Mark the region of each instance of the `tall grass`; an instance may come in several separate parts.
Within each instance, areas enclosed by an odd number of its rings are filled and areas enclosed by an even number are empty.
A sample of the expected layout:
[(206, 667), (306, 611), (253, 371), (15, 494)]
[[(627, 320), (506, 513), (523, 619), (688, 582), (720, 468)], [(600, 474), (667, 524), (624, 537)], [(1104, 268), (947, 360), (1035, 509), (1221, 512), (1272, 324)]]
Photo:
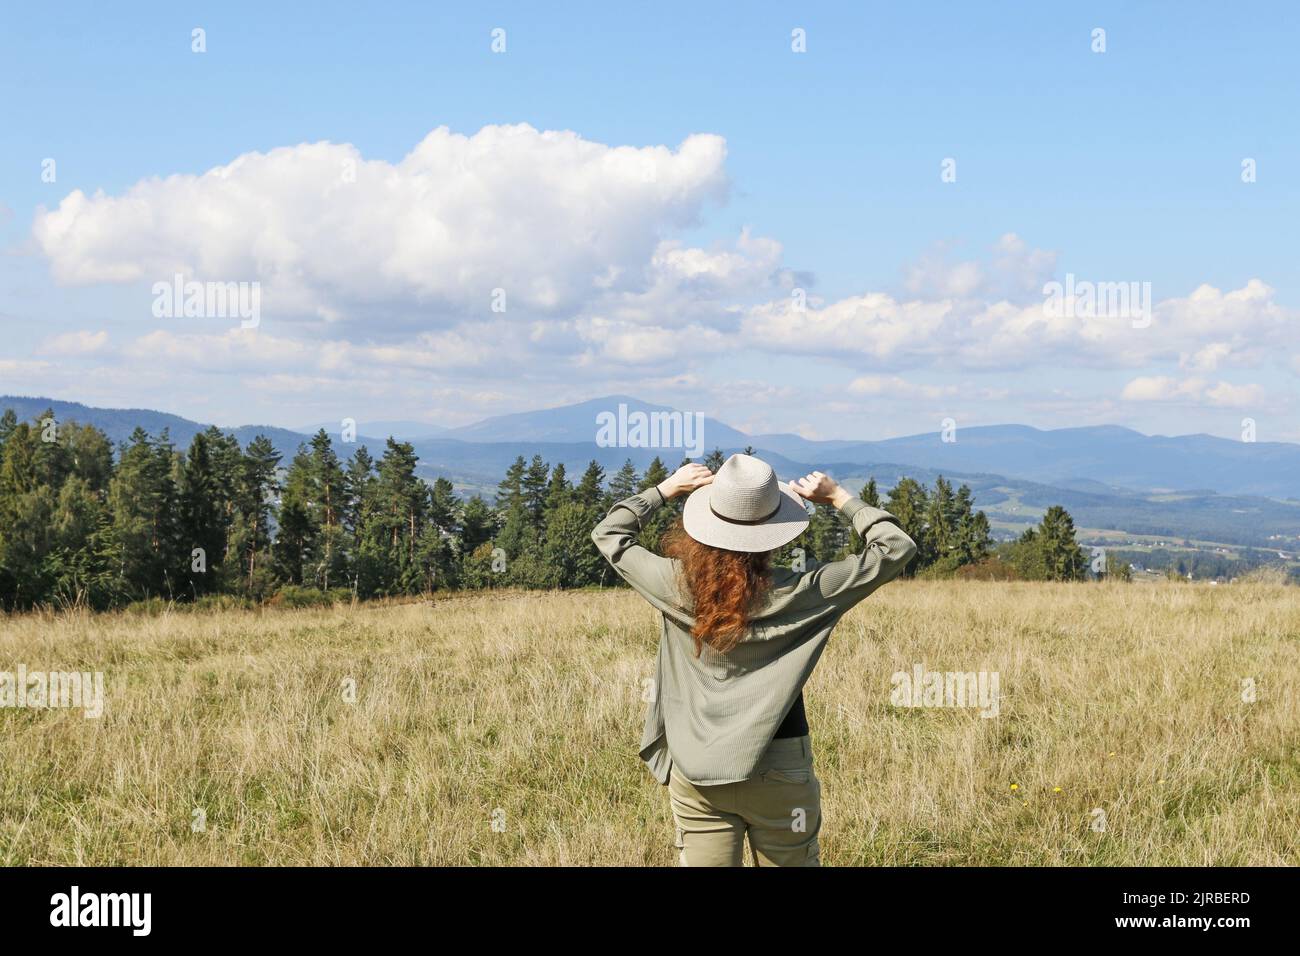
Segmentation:
[[(0, 864), (673, 864), (672, 827), (665, 789), (655, 784), (635, 754), (658, 629), (655, 614), (629, 591), (576, 593), (487, 592), (424, 603), (100, 616), (72, 613), (0, 618), (0, 669), (104, 671), (107, 712), (97, 720), (71, 710), (0, 709)], [(1300, 589), (1263, 583), (1217, 587), (917, 581), (892, 584), (843, 619), (805, 693), (824, 802), (822, 857), (825, 865), (1054, 864), (1281, 864), (1300, 860)], [(939, 671), (996, 671), (1000, 676), (1000, 716), (982, 719), (977, 709), (892, 707), (889, 677), (918, 663)], [(1246, 678), (1255, 682), (1255, 702), (1242, 699)]]

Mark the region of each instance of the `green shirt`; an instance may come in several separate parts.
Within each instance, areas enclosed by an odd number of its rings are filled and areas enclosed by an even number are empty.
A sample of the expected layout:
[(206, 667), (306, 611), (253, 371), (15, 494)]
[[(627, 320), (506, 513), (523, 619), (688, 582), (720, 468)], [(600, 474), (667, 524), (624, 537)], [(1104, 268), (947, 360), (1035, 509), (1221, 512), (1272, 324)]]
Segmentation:
[(770, 591), (741, 643), (724, 655), (705, 644), (698, 659), (695, 655), (689, 599), (678, 579), (678, 561), (657, 555), (636, 543), (642, 520), (665, 501), (655, 488), (616, 503), (591, 536), (614, 570), (662, 614), (662, 630), (639, 754), (660, 783), (667, 784), (671, 767), (695, 785), (712, 785), (742, 781), (751, 777), (779, 724), (809, 677), (836, 623), (845, 612), (903, 571), (917, 547), (889, 513), (852, 498), (840, 509), (863, 541), (861, 553), (821, 565), (810, 559), (806, 571), (774, 566)]

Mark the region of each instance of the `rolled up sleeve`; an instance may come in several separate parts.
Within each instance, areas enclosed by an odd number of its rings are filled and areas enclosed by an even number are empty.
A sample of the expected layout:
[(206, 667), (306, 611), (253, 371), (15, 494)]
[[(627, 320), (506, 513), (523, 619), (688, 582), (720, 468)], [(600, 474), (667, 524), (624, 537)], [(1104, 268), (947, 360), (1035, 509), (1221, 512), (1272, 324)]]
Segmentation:
[(678, 611), (682, 603), (675, 587), (673, 561), (648, 550), (636, 541), (646, 517), (665, 504), (665, 499), (656, 487), (614, 503), (607, 515), (593, 530), (591, 536), (597, 548), (618, 574), (637, 591), (656, 605), (667, 605)]

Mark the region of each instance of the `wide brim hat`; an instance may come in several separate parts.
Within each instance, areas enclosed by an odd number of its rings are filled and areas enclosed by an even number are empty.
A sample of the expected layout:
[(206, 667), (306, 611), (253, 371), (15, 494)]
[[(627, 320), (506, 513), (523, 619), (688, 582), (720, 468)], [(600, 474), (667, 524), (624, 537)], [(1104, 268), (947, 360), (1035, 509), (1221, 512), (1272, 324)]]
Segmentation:
[(697, 489), (688, 497), (683, 510), (683, 528), (692, 539), (709, 546), (732, 551), (756, 553), (774, 550), (791, 542), (807, 528), (810, 519), (802, 498), (779, 483), (771, 466), (753, 456), (734, 454), (720, 467), (711, 483)]

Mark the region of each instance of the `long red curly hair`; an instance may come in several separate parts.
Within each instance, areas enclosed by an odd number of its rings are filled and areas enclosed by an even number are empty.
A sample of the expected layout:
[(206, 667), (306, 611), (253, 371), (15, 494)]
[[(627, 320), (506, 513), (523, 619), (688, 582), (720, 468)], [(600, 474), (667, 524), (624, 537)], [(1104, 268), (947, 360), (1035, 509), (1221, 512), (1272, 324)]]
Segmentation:
[(699, 657), (704, 642), (720, 653), (727, 653), (740, 642), (748, 627), (751, 615), (761, 604), (770, 586), (770, 552), (754, 553), (731, 551), (706, 545), (690, 537), (679, 520), (664, 534), (661, 546), (664, 554), (679, 561), (684, 582), (693, 602), (695, 653)]

